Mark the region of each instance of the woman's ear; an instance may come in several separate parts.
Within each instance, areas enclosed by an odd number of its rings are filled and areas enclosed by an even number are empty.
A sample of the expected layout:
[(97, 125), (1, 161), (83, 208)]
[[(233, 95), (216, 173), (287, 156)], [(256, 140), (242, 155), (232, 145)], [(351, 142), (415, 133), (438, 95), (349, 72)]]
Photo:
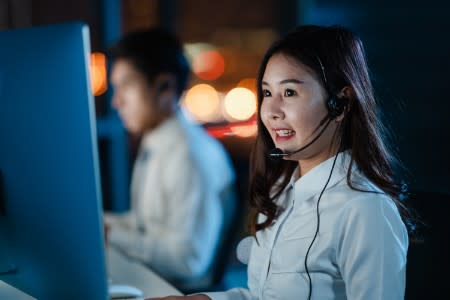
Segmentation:
[(349, 86), (345, 86), (337, 95), (337, 98), (346, 101), (346, 105), (344, 110), (342, 114), (335, 119), (337, 123), (338, 122), (341, 122), (344, 118), (345, 116), (348, 112), (349, 111), (352, 100), (353, 99), (355, 99), (355, 93), (353, 89)]
[(352, 87), (348, 86), (345, 86), (345, 87), (341, 89), (337, 95), (338, 98), (345, 98), (349, 100), (355, 98), (355, 93)]

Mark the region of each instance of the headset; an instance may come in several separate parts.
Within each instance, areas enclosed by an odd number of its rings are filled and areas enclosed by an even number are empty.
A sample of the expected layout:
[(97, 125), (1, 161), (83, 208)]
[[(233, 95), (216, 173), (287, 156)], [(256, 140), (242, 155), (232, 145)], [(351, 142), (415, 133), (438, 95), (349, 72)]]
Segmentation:
[(333, 120), (340, 116), (345, 110), (348, 104), (348, 99), (344, 97), (340, 97), (334, 96), (329, 87), (328, 84), (327, 78), (325, 73), (325, 69), (318, 55), (316, 58), (320, 65), (325, 86), (329, 96), (326, 102), (326, 106), (328, 113), (320, 122), (318, 127), (322, 126), (326, 121), (326, 124), (316, 136), (314, 139), (302, 147), (294, 151), (290, 152), (284, 151), (278, 148), (272, 149), (269, 153), (269, 157), (273, 160), (277, 161), (284, 157), (288, 157), (292, 155), (302, 151), (312, 145), (315, 141), (319, 139), (326, 129), (331, 122)]
[[(326, 122), (326, 124), (316, 136), (314, 139), (302, 147), (292, 152), (286, 152), (278, 148), (272, 149), (269, 154), (269, 158), (275, 161), (279, 161), (284, 157), (288, 157), (305, 149), (312, 145), (324, 132), (333, 119), (334, 120), (341, 115), (346, 110), (349, 100), (344, 97), (338, 97), (331, 92), (327, 79), (324, 66), (318, 56), (315, 56), (320, 66), (325, 88), (329, 96), (326, 101), (326, 105), (328, 113), (320, 122), (318, 128)], [(308, 263), (308, 256), (313, 245), (318, 236), (320, 224), (319, 204), (323, 194), (329, 183), (339, 154), (339, 150), (335, 157), (327, 180), (319, 195), (316, 206), (316, 211), (317, 223), (314, 236), (307, 250), (304, 261), (304, 265), (309, 281), (309, 285), (308, 300), (310, 300), (312, 295), (312, 280), (309, 271), (307, 261)]]

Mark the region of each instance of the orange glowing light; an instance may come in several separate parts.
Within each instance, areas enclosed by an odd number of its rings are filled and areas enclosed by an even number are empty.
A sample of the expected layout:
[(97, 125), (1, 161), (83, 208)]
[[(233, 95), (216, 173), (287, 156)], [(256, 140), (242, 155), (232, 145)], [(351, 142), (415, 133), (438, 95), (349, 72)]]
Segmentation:
[(256, 94), (256, 86), (257, 82), (255, 78), (244, 78), (238, 82), (237, 87), (241, 87), (246, 88), (250, 90)]
[(205, 84), (198, 84), (189, 89), (186, 94), (183, 100), (183, 103), (186, 107), (198, 121), (208, 122), (209, 121), (213, 121), (217, 116), (219, 109), (220, 100), (217, 91), (211, 85)]
[(245, 138), (246, 137), (248, 137), (255, 136), (257, 132), (257, 126), (256, 121), (248, 124), (238, 125), (231, 125), (230, 128), (233, 133), (237, 136)]
[(214, 80), (220, 77), (223, 73), (225, 69), (225, 62), (223, 57), (218, 51), (212, 50), (207, 50), (209, 51), (204, 51), (195, 56), (192, 62), (192, 67), (193, 71), (200, 79), (207, 80)]
[(99, 52), (95, 52), (91, 54), (90, 61), (90, 73), (92, 92), (94, 96), (98, 96), (104, 93), (107, 89), (107, 79), (106, 62), (106, 58), (104, 54)]
[(219, 139), (231, 136), (242, 138), (247, 138), (256, 136), (257, 130), (257, 123), (255, 117), (246, 121), (241, 121), (227, 124), (223, 125), (215, 125), (206, 127), (208, 133), (212, 136)]

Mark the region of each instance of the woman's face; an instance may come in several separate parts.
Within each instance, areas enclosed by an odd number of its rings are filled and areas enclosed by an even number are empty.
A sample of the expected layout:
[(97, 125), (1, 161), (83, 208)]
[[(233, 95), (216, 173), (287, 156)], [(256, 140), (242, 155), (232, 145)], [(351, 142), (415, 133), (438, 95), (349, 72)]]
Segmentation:
[[(270, 58), (266, 67), (262, 82), (263, 99), (260, 110), (261, 118), (276, 147), (289, 152), (299, 149), (315, 138), (322, 128), (319, 124), (327, 115), (326, 101), (327, 93), (317, 78), (310, 69), (301, 64), (294, 58), (281, 54), (276, 54)], [(322, 161), (331, 156), (331, 146), (333, 135), (338, 124), (332, 121), (321, 137), (308, 148), (284, 159), (301, 161), (307, 159), (315, 158)]]

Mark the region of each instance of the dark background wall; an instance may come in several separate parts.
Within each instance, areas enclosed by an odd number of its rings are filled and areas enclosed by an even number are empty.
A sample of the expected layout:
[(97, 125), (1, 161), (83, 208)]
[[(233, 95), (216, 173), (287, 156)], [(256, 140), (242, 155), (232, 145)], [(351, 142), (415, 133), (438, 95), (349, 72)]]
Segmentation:
[(411, 189), (418, 190), (450, 192), (450, 119), (448, 113), (450, 109), (448, 75), (450, 64), (450, 43), (449, 39), (450, 27), (450, 3), (444, 0), (418, 1), (399, 0), (395, 1), (379, 0), (362, 1), (350, 0), (333, 1), (327, 0), (319, 0), (311, 4), (305, 18), (305, 22), (328, 24), (341, 24), (349, 27), (359, 34), (364, 41), (374, 84), (386, 121), (390, 125), (394, 149), (398, 147), (398, 152), (407, 170), (398, 174), (409, 182)]

